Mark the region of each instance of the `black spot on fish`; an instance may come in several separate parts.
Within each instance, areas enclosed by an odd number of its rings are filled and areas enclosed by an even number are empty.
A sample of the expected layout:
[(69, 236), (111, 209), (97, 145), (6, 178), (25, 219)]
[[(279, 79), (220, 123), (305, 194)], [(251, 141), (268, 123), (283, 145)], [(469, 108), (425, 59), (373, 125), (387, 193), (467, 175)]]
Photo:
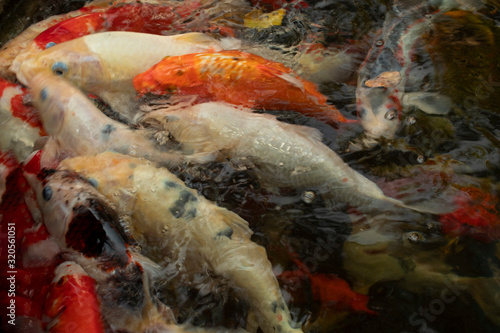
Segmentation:
[(40, 92), (40, 98), (43, 102), (44, 101), (48, 98), (48, 95), (47, 88), (43, 88)]
[(282, 332), (282, 327), (283, 326), (279, 325), (276, 327), (277, 331), (278, 332)]
[(180, 185), (174, 182), (166, 180), (164, 183), (166, 188), (169, 189), (177, 189), (181, 187)]
[(183, 190), (180, 194), (179, 199), (168, 209), (175, 218), (179, 218), (185, 215), (186, 211), (186, 210), (185, 206), (190, 202), (196, 202), (197, 198), (191, 193), (185, 190)]
[(47, 49), (56, 45), (56, 43), (54, 42), (48, 42), (45, 47), (45, 49)]
[(42, 191), (42, 196), (45, 201), (49, 201), (52, 196), (53, 192), (51, 187), (49, 186), (45, 186)]
[(272, 301), (271, 308), (272, 312), (275, 313), (277, 312), (277, 308), (278, 306), (276, 301), (274, 301), (273, 303)]
[(109, 288), (118, 293), (115, 297), (115, 302), (119, 305), (134, 309), (140, 309), (143, 305), (145, 299), (145, 295), (143, 291), (143, 285), (144, 273), (139, 265), (130, 264), (124, 269), (115, 270), (114, 280), (114, 284), (116, 284), (116, 288)]
[(108, 125), (105, 125), (101, 132), (102, 133), (102, 137), (104, 141), (108, 141), (112, 132), (116, 130), (116, 127), (110, 124), (106, 124)]
[(234, 230), (230, 227), (227, 228), (223, 230), (218, 232), (216, 236), (217, 237), (225, 236), (230, 239), (231, 239), (234, 232)]

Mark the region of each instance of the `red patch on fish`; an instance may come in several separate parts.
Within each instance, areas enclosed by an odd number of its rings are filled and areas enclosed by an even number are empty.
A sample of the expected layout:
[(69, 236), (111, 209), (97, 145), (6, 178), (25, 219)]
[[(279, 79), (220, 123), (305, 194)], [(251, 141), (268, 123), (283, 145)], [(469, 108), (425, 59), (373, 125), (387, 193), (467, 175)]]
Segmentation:
[(463, 187), (458, 195), (455, 196), (454, 201), (458, 208), (453, 212), (448, 214), (442, 215), (439, 219), (442, 225), (443, 232), (456, 236), (461, 235), (467, 235), (484, 242), (497, 241), (500, 237), (500, 220), (498, 210), (499, 202), (497, 196), (474, 187)]
[(207, 101), (221, 101), (250, 108), (273, 110), (292, 110), (320, 118), (332, 124), (340, 122), (350, 122), (333, 106), (327, 104), (327, 98), (317, 90), (315, 84), (301, 78), (294, 72), (280, 63), (274, 62), (253, 54), (234, 50), (232, 51), (208, 52), (167, 57), (147, 71), (138, 75), (134, 79), (134, 86), (139, 94), (153, 93), (160, 95), (173, 93), (198, 96), (198, 102)]
[(41, 136), (47, 135), (44, 131), (39, 117), (34, 108), (25, 104), (24, 100), (27, 94), (27, 90), (23, 87), (17, 84), (8, 81), (4, 79), (0, 78), (0, 99), (8, 98), (4, 94), (5, 89), (10, 87), (20, 89), (21, 93), (17, 94), (12, 97), (10, 101), (5, 101), (5, 103), (11, 107), (11, 112), (12, 116), (20, 119), (29, 124), (31, 127), (38, 128)]
[[(50, 290), (45, 301), (44, 316), (48, 319), (53, 319), (50, 332), (67, 332), (70, 326), (71, 330), (78, 329), (83, 329), (83, 331), (97, 333), (105, 331), (100, 312), (100, 304), (95, 291), (95, 282), (90, 276), (73, 274), (64, 276), (50, 286)], [(49, 323), (45, 322), (45, 326)]]

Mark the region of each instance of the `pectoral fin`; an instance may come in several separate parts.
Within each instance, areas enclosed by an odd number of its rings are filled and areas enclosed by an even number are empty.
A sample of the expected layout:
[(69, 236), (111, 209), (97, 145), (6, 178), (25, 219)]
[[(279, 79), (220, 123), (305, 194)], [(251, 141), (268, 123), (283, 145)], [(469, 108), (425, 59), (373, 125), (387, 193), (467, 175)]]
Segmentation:
[(438, 93), (430, 92), (416, 92), (414, 93), (405, 93), (402, 102), (405, 107), (414, 106), (424, 112), (428, 114), (439, 115), (444, 115), (448, 113), (451, 109), (453, 105), (452, 101), (449, 97), (442, 95)]

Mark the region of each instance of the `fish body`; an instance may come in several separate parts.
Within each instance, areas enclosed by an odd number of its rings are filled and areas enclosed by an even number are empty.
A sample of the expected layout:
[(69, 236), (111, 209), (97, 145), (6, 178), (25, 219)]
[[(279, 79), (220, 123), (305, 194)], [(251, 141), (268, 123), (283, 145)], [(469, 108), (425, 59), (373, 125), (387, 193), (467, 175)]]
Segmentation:
[(30, 83), (34, 103), (39, 113), (42, 123), (47, 134), (54, 138), (57, 148), (70, 155), (94, 155), (107, 150), (111, 150), (141, 156), (168, 163), (175, 159), (174, 155), (162, 151), (149, 139), (144, 131), (132, 129), (126, 125), (108, 118), (78, 89), (64, 79), (50, 74), (43, 73), (34, 78)]
[(19, 161), (24, 160), (31, 152), (37, 139), (45, 134), (37, 114), (31, 106), (26, 105), (24, 101), (27, 95), (27, 90), (22, 86), (0, 78), (0, 149), (4, 151), (12, 151)]
[(250, 108), (273, 110), (292, 110), (323, 118), (333, 123), (346, 122), (345, 117), (333, 106), (327, 104), (327, 98), (319, 92), (313, 83), (301, 78), (294, 72), (280, 63), (271, 61), (254, 54), (233, 50), (228, 51), (206, 52), (170, 57), (164, 59), (150, 69), (134, 77), (134, 87), (142, 95), (147, 93), (162, 94), (174, 93), (178, 94), (197, 95), (201, 100), (210, 101), (221, 101)]
[(88, 332), (103, 333), (105, 332), (104, 324), (101, 318), (100, 303), (97, 295), (95, 280), (86, 274), (82, 267), (74, 262), (64, 262), (57, 267), (54, 278), (45, 301), (44, 314), (46, 322), (47, 332), (56, 333), (62, 333), (75, 328)]
[(130, 227), (132, 236), (139, 242), (145, 252), (161, 261), (170, 259), (184, 270), (201, 272), (210, 271), (225, 278), (239, 296), (249, 304), (251, 310), (257, 314), (258, 324), (264, 332), (301, 332), (290, 326), (291, 318), (264, 249), (250, 240), (251, 232), (247, 223), (237, 215), (208, 201), (193, 190), (185, 187), (184, 183), (166, 169), (158, 168), (143, 160), (114, 153), (104, 153), (89, 159), (73, 158), (64, 160), (61, 164), (60, 168), (73, 170), (92, 180), (100, 191), (116, 206), (120, 214), (130, 216), (132, 222)]
[(343, 202), (355, 206), (368, 206), (383, 202), (399, 205), (403, 205), (401, 201), (387, 197), (376, 184), (352, 169), (332, 150), (321, 142), (321, 134), (318, 130), (305, 126), (294, 125), (281, 122), (271, 115), (254, 113), (249, 109), (238, 108), (228, 104), (211, 102), (193, 106), (175, 111), (161, 110), (154, 111), (147, 116), (160, 121), (162, 125), (183, 147), (187, 159), (205, 161), (213, 159), (219, 154), (234, 160), (244, 159), (255, 166), (254, 171), (262, 184), (271, 188), (289, 187), (301, 189), (311, 188), (319, 191), (326, 199)]
[(11, 68), (16, 74), (19, 81), (28, 86), (35, 75), (42, 72), (54, 74), (63, 77), (77, 85), (80, 89), (99, 96), (115, 110), (124, 114), (131, 121), (136, 112), (135, 96), (132, 81), (135, 76), (151, 67), (165, 57), (205, 51), (218, 51), (222, 49), (219, 42), (213, 38), (201, 33), (188, 33), (170, 36), (161, 36), (143, 33), (115, 31), (92, 34), (65, 42), (54, 46), (41, 52), (34, 56), (29, 55), (25, 58), (21, 55), (15, 60)]
[(25, 175), (34, 192), (43, 217), (43, 221), (49, 233), (59, 246), (66, 260), (75, 261), (96, 283), (102, 306), (106, 311), (102, 316), (113, 330), (123, 330), (135, 332), (141, 332), (151, 329), (170, 329), (174, 332), (178, 332), (176, 325), (172, 323), (174, 317), (172, 313), (162, 311), (157, 300), (151, 295), (149, 284), (149, 276), (144, 270), (139, 256), (129, 250), (126, 241), (127, 237), (122, 230), (117, 214), (108, 206), (104, 197), (88, 182), (75, 173), (42, 169), (37, 173), (32, 173), (39, 164), (39, 157), (35, 155), (27, 164)]

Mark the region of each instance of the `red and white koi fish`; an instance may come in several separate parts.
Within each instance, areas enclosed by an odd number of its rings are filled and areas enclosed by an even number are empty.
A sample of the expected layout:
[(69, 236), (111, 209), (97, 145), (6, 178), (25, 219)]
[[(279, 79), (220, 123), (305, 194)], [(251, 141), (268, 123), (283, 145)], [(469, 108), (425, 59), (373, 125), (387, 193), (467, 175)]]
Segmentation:
[(221, 101), (250, 108), (273, 110), (292, 110), (314, 116), (333, 124), (347, 121), (345, 117), (332, 105), (327, 104), (327, 98), (317, 90), (315, 84), (301, 78), (294, 72), (280, 63), (274, 62), (253, 54), (234, 50), (228, 51), (206, 52), (169, 57), (164, 59), (150, 69), (134, 77), (134, 87), (142, 95), (147, 93), (162, 94), (178, 94), (197, 95), (201, 101)]
[(145, 157), (152, 160), (175, 164), (180, 160), (179, 155), (163, 152), (153, 140), (149, 139), (145, 130), (133, 130), (128, 126), (107, 117), (78, 89), (64, 79), (48, 73), (41, 73), (30, 82), (33, 101), (38, 111), (45, 130), (52, 138), (57, 154), (74, 156), (93, 155), (109, 150)]
[(247, 222), (234, 213), (219, 207), (198, 194), (195, 190), (186, 187), (183, 182), (164, 168), (157, 168), (147, 161), (123, 155), (108, 152), (93, 157), (65, 159), (59, 167), (78, 172), (91, 180), (99, 191), (116, 206), (120, 215), (130, 216), (131, 220), (130, 230), (132, 235), (146, 253), (161, 255), (156, 261), (162, 261), (168, 258), (188, 272), (200, 272), (211, 271), (226, 279), (237, 295), (247, 302), (263, 332), (301, 332), (301, 330), (292, 328), (290, 315), (264, 248), (251, 241), (250, 237), (252, 233)]
[(219, 41), (201, 33), (188, 33), (170, 36), (162, 36), (140, 33), (115, 31), (92, 34), (65, 42), (54, 46), (28, 58), (18, 57), (11, 68), (17, 75), (18, 80), (29, 87), (31, 79), (39, 73), (53, 74), (63, 77), (77, 85), (80, 89), (98, 96), (104, 100), (111, 108), (127, 117), (130, 122), (137, 111), (135, 99), (135, 92), (132, 81), (135, 76), (151, 67), (165, 57), (205, 51), (218, 51), (222, 49)]
[(13, 152), (18, 161), (24, 160), (32, 151), (36, 141), (38, 139), (45, 134), (38, 116), (32, 107), (26, 104), (25, 100), (28, 94), (26, 89), (20, 85), (8, 81), (4, 79), (0, 78), (0, 149)]

